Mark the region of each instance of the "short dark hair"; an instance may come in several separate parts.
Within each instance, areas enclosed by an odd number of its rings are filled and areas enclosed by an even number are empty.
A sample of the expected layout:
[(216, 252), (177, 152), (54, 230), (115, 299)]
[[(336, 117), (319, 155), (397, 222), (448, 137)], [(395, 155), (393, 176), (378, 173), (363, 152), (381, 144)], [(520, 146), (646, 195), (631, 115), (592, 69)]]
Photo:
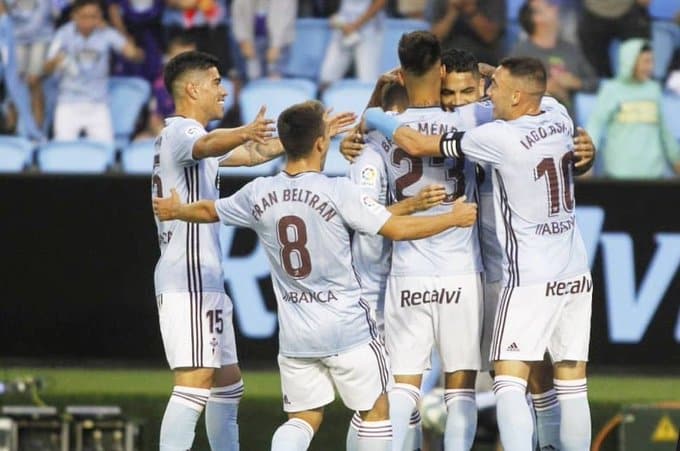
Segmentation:
[(478, 60), (471, 52), (461, 49), (452, 48), (444, 51), (441, 59), (447, 73), (455, 72), (460, 73), (472, 72), (474, 76), (479, 77), (480, 73), (479, 72)]
[(213, 56), (204, 52), (194, 51), (188, 51), (180, 54), (171, 59), (166, 65), (164, 69), (164, 82), (167, 89), (174, 97), (173, 86), (178, 78), (188, 71), (199, 70), (207, 70), (213, 67), (219, 67), (219, 61)]
[(287, 157), (291, 160), (298, 160), (308, 155), (311, 151), (316, 140), (325, 134), (324, 107), (319, 101), (313, 100), (293, 105), (282, 112), (279, 116), (277, 122), (277, 126), (279, 138), (285, 150)]
[(396, 107), (401, 110), (407, 107), (409, 102), (407, 92), (404, 86), (395, 81), (385, 84), (381, 92), (381, 105), (384, 110), (390, 110)]
[(89, 5), (93, 5), (98, 7), (103, 14), (104, 10), (104, 6), (100, 0), (75, 0), (72, 5), (71, 11), (74, 12), (84, 7)]
[(503, 59), (500, 63), (500, 65), (508, 70), (513, 77), (521, 78), (531, 83), (535, 84), (539, 91), (545, 91), (547, 82), (547, 75), (545, 67), (541, 61), (535, 58), (529, 57), (511, 57)]
[(651, 51), (653, 50), (652, 46), (651, 45), (647, 40), (640, 49), (640, 53)]
[(187, 33), (179, 33), (168, 40), (166, 48), (169, 49), (173, 46), (180, 46), (184, 47), (189, 46), (196, 46), (196, 40), (192, 36)]
[(528, 35), (532, 35), (535, 30), (535, 24), (533, 18), (533, 14), (534, 12), (528, 0), (520, 8), (518, 16), (519, 22), (522, 28)]
[(427, 31), (416, 31), (403, 34), (399, 41), (398, 52), (400, 63), (403, 70), (416, 76), (421, 76), (431, 69), (435, 65), (440, 63), (441, 57), (441, 49), (439, 41), (435, 35)]

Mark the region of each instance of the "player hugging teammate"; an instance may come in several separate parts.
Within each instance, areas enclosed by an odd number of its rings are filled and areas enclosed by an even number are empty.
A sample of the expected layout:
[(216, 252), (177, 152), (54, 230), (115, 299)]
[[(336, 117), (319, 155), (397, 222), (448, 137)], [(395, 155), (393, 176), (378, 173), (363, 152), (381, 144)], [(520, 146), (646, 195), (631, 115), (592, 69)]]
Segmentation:
[[(487, 370), (492, 360), (499, 426), (504, 450), (533, 450), (533, 422), (526, 397), (528, 380), (538, 421), (537, 436), (542, 448), (587, 451), (591, 438), (585, 374), (588, 347), (592, 286), (583, 244), (574, 217), (573, 175), (592, 164), (593, 150), (588, 136), (573, 137), (573, 124), (562, 105), (545, 95), (545, 69), (530, 58), (505, 59), (491, 76), (490, 101), (482, 99), (484, 83), (473, 55), (460, 51), (441, 52), (438, 40), (429, 32), (412, 32), (400, 39), (398, 82), (380, 86), (375, 97), (388, 113), (373, 107), (366, 112), (366, 144), (345, 178), (330, 178), (321, 174), (334, 125), (316, 101), (292, 106), (278, 118), (279, 141), (287, 156), (286, 169), (276, 176), (255, 179), (229, 198), (215, 199), (158, 192), (153, 205), (161, 224), (195, 224), (220, 222), (254, 229), (267, 252), (278, 306), (280, 333), (279, 365), (282, 379), (283, 407), (289, 418), (273, 435), (272, 451), (306, 450), (323, 419), (323, 407), (333, 400), (335, 386), (347, 407), (357, 412), (348, 431), (347, 450), (414, 450), (420, 447), (417, 411), (423, 372), (429, 368), (432, 349), (441, 357), (448, 414), (445, 435), (445, 450), (471, 450), (476, 430), (475, 378), (478, 371)], [(360, 148), (356, 131), (342, 145), (347, 154)], [(551, 224), (571, 223), (553, 233)], [(190, 174), (193, 160), (184, 158)], [(289, 302), (306, 296), (310, 302)]]

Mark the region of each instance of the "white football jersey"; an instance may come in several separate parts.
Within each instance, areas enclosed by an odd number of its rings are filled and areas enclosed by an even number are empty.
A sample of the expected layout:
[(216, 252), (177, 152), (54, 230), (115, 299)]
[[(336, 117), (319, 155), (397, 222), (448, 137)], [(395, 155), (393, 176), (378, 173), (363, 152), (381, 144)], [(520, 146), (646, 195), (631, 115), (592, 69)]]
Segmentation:
[[(360, 233), (355, 233), (352, 239), (352, 253), (353, 263), (362, 288), (362, 294), (373, 308), (382, 309), (384, 304), (384, 295), (387, 277), (390, 269), (392, 246), (392, 241), (379, 235), (371, 235)], [(361, 154), (350, 166), (348, 172), (349, 179), (362, 189), (365, 194), (370, 196), (381, 205), (388, 205), (387, 175), (384, 162), (375, 139), (375, 131), (367, 136), (365, 145)]]
[[(219, 224), (192, 224), (177, 220), (160, 222), (156, 219), (161, 255), (155, 269), (154, 277), (156, 294), (175, 292), (224, 292), (224, 282), (218, 234)], [(176, 189), (182, 201), (188, 203), (204, 199), (214, 200), (219, 198), (218, 158), (193, 159), (192, 150), (195, 142), (206, 133), (205, 128), (197, 121), (179, 116), (166, 118), (165, 127), (156, 140), (152, 184), (152, 197), (168, 197), (172, 188)]]
[(280, 354), (291, 357), (321, 357), (337, 354), (368, 342), (376, 336), (375, 325), (370, 319), (368, 306), (361, 299), (361, 288), (353, 270), (350, 243), (350, 229), (369, 234), (376, 234), (390, 217), (390, 213), (345, 177), (332, 178), (316, 172), (306, 172), (292, 176), (282, 172), (275, 176), (258, 178), (249, 183), (232, 196), (216, 201), (216, 209), (221, 221), (226, 224), (251, 228), (256, 232), (267, 254), (272, 270), (272, 280), (278, 308)]
[[(475, 164), (465, 160), (454, 160), (441, 157), (431, 157), (419, 158), (408, 155), (405, 151), (381, 137), (380, 145), (388, 174), (390, 195), (396, 202), (415, 195), (424, 187), (431, 184), (440, 184), (446, 187), (447, 197), (444, 203), (427, 211), (415, 213), (418, 217), (440, 214), (451, 211), (453, 201), (464, 194), (470, 202), (477, 202), (477, 190), (475, 176)], [(461, 228), (452, 228), (431, 237), (418, 240), (394, 242), (393, 247), (391, 276), (450, 276), (483, 271), (482, 267), (476, 226)], [(458, 130), (461, 125), (459, 113), (442, 111), (440, 106), (423, 108), (410, 108), (396, 116), (401, 122), (425, 134), (432, 135)]]
[(492, 168), (497, 241), (503, 244), (503, 279), (507, 285), (520, 286), (542, 283), (578, 275), (588, 271), (585, 248), (575, 220), (575, 207), (572, 163), (573, 155), (573, 123), (565, 108), (554, 103), (552, 108), (543, 110), (540, 115), (523, 117), (510, 121), (495, 121), (465, 132), (463, 136), (457, 135), (443, 147), (446, 153), (488, 163)]

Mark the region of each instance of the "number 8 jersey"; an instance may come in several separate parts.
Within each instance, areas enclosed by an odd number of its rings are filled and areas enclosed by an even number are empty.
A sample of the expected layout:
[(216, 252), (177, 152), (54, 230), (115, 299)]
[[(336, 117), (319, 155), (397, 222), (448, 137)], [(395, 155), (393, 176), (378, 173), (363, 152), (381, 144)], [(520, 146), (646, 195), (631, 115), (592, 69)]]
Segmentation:
[(369, 307), (361, 298), (361, 289), (353, 270), (350, 243), (350, 229), (373, 235), (377, 234), (390, 216), (389, 212), (345, 177), (331, 178), (316, 172), (305, 172), (292, 176), (282, 172), (275, 176), (258, 178), (250, 182), (232, 196), (218, 200), (215, 205), (220, 220), (225, 224), (251, 228), (256, 232), (265, 250), (272, 269), (272, 280), (278, 308), (280, 354), (290, 357), (323, 357), (340, 353), (369, 342), (376, 336), (375, 325), (369, 315)]
[[(382, 155), (385, 160), (391, 197), (397, 201), (416, 195), (421, 189), (430, 184), (440, 184), (446, 187), (447, 196), (443, 204), (423, 212), (415, 213), (423, 216), (440, 214), (450, 211), (453, 201), (462, 195), (466, 195), (469, 202), (477, 202), (476, 165), (463, 159), (452, 160), (441, 157), (430, 157), (420, 158), (411, 156), (378, 134), (381, 138)], [(391, 276), (424, 276), (428, 277), (451, 276), (481, 272), (482, 268), (477, 229), (476, 225), (472, 227), (450, 229), (431, 237), (419, 240), (394, 242), (393, 247)], [(396, 116), (403, 123), (427, 135), (434, 135), (457, 130), (461, 125), (461, 116), (457, 113), (446, 112), (437, 107), (411, 108)]]
[(461, 157), (491, 164), (493, 177), (494, 205), (497, 238), (503, 247), (503, 278), (507, 285), (516, 286), (532, 285), (579, 275), (589, 270), (585, 248), (575, 220), (575, 208), (573, 174), (573, 123), (565, 108), (553, 101), (554, 105), (535, 116), (526, 115), (511, 121), (496, 120), (465, 132), (448, 133), (442, 141), (441, 147), (444, 154), (456, 158)]

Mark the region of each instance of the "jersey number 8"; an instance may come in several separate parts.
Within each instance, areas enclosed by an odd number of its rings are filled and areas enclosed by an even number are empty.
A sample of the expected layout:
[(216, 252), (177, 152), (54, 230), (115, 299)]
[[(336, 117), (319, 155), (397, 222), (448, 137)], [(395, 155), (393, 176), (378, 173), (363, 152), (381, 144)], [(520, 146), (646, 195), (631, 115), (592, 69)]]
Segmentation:
[(299, 216), (290, 215), (281, 218), (277, 224), (277, 234), (278, 240), (281, 246), (280, 255), (282, 265), (287, 274), (296, 279), (302, 279), (306, 277), (311, 273), (312, 269), (311, 257), (308, 250), (305, 246), (307, 243), (307, 232), (305, 223)]

